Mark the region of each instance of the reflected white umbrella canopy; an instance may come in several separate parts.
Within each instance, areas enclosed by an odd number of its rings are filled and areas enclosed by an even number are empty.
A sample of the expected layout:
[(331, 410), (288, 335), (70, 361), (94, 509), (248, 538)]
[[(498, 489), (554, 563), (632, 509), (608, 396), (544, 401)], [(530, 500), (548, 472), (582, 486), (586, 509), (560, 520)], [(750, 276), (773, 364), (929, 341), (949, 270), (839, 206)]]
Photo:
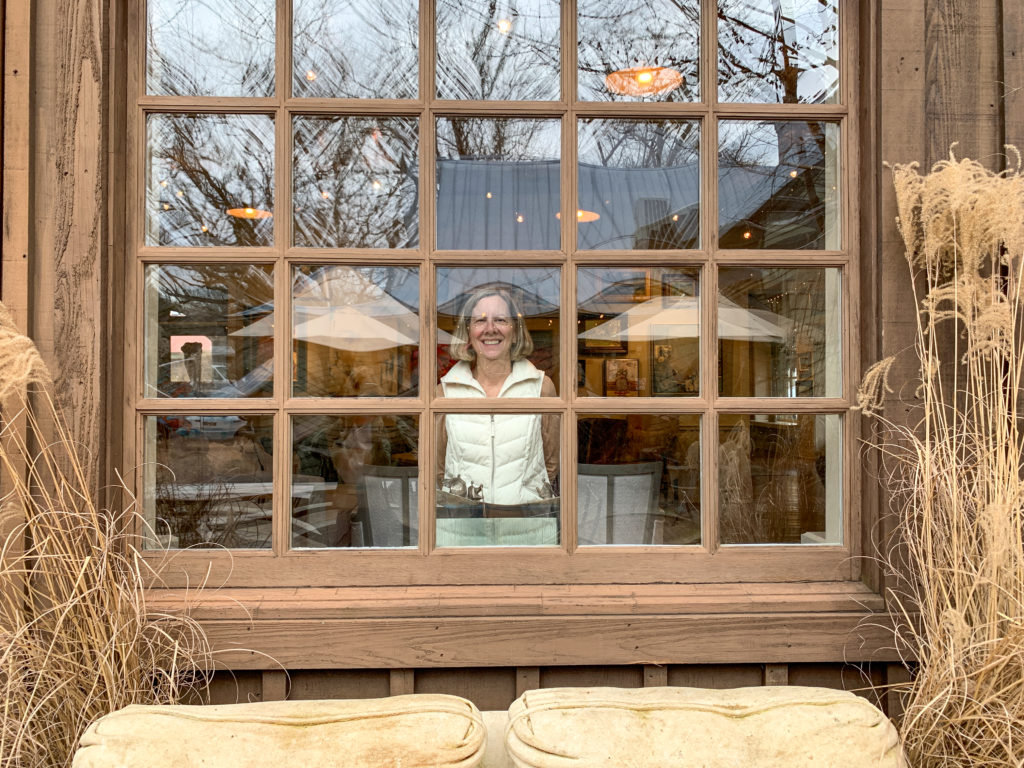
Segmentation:
[[(591, 329), (579, 334), (580, 339), (607, 341), (639, 341), (675, 338), (695, 338), (699, 336), (700, 322), (700, 305), (698, 296), (659, 296), (644, 302)], [(781, 342), (787, 338), (789, 320), (767, 311), (743, 308), (728, 299), (720, 298), (718, 306), (718, 338), (759, 342)]]

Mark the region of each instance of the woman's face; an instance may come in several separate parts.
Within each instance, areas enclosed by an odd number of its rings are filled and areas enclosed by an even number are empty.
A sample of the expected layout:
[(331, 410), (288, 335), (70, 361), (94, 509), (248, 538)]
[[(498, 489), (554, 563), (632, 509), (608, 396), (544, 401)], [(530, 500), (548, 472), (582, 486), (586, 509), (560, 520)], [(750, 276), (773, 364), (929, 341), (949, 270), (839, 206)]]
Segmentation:
[(511, 360), (511, 350), (514, 322), (507, 304), (502, 297), (494, 295), (483, 298), (473, 306), (469, 319), (469, 343), (479, 359), (494, 361)]

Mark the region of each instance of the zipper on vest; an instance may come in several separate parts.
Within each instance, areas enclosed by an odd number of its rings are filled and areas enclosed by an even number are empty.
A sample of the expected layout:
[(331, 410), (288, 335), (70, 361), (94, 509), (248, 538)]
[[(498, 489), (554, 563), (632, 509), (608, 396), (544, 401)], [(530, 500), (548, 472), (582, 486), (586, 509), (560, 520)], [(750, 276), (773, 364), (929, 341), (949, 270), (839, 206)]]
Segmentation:
[(492, 500), (496, 499), (495, 493), (496, 493), (495, 483), (496, 471), (496, 449), (495, 442), (496, 438), (495, 425), (495, 415), (491, 413), (490, 418), (491, 455), (492, 453), (491, 468), (491, 488)]

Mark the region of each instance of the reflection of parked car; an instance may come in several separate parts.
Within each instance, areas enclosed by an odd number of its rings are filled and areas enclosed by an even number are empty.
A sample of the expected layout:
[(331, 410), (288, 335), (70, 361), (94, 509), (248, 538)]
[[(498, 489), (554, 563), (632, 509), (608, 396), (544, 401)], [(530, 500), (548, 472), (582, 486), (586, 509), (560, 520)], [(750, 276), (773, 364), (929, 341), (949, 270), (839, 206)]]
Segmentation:
[(228, 414), (204, 415), (197, 414), (188, 416), (180, 415), (158, 417), (158, 426), (161, 436), (168, 437), (175, 435), (181, 437), (202, 437), (207, 439), (220, 441), (233, 439), (247, 424), (246, 420), (238, 416)]

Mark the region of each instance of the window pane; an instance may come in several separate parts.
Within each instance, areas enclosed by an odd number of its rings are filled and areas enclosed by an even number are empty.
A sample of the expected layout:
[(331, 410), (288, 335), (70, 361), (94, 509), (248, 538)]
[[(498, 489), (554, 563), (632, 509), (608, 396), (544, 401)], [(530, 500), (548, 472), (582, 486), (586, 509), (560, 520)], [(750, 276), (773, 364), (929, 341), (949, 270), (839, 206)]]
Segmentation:
[(146, 183), (146, 244), (152, 246), (271, 246), (273, 239), (274, 173), (274, 124), (272, 118), (262, 115), (190, 114), (151, 114), (147, 120)]
[(469, 267), (465, 268), (438, 268), (437, 273), (437, 351), (438, 375), (444, 397), (482, 397), (486, 395), (479, 380), (481, 359), (487, 375), (497, 376), (508, 375), (501, 397), (529, 397), (555, 395), (559, 382), (560, 270), (556, 267), (518, 268)]
[(627, 3), (605, 0), (580, 0), (578, 16), (578, 96), (585, 101), (699, 101), (699, 49), (700, 17), (698, 0), (642, 0)]
[(648, 268), (594, 267), (579, 269), (577, 273), (577, 338), (578, 342), (577, 389), (579, 396), (698, 396), (700, 380), (700, 329), (699, 268)]
[(294, 120), (293, 190), (294, 198), (294, 242), (295, 246), (350, 248), (358, 247), (403, 248), (415, 247), (418, 242), (418, 120), (411, 118), (330, 117), (301, 116)]
[(418, 2), (414, 0), (380, 0), (370, 3), (347, 0), (295, 0), (293, 8), (293, 92), (296, 97), (380, 98), (415, 99), (418, 92)]
[(321, 414), (293, 416), (292, 441), (293, 472), (291, 490), (292, 548), (343, 547), (415, 547), (418, 542), (418, 416), (358, 415), (342, 416)]
[(719, 392), (724, 396), (791, 397), (842, 397), (840, 273), (838, 269), (798, 268), (721, 268), (719, 275), (718, 322), (720, 370)]
[(145, 397), (268, 397), (272, 395), (273, 356), (273, 274), (270, 266), (222, 265), (149, 265), (145, 273), (145, 353)]
[(270, 0), (249, 0), (218, 8), (188, 0), (148, 0), (147, 5), (147, 58), (146, 89), (148, 94), (190, 96), (267, 97), (274, 95), (275, 69), (275, 3)]
[(578, 542), (580, 546), (613, 544), (618, 545), (698, 545), (701, 541), (700, 486), (700, 417), (696, 415), (619, 414), (580, 417), (577, 424), (579, 471), (577, 479), (578, 497)]
[(555, 414), (521, 413), (481, 413), (444, 414), (437, 417), (436, 518), (436, 544), (440, 547), (544, 545), (558, 545), (560, 540), (559, 457), (559, 416)]
[(208, 545), (232, 548), (271, 548), (273, 472), (272, 439), (272, 416), (222, 413), (206, 414), (167, 414), (144, 416), (143, 502), (147, 526), (144, 546), (179, 548)]
[(804, 415), (757, 414), (753, 415), (723, 415), (719, 417), (719, 520), (721, 543), (728, 544), (842, 544), (841, 493), (841, 424), (839, 415)]
[(559, 158), (560, 154), (560, 123), (557, 119), (503, 118), (442, 118), (437, 121), (437, 242), (438, 249), (557, 250), (560, 246), (559, 212), (560, 200)]
[(780, 121), (770, 122), (721, 121), (719, 136), (719, 229), (720, 247), (727, 248), (789, 249), (838, 249), (840, 245), (839, 218), (838, 123)]
[(378, 397), (415, 396), (418, 392), (419, 328), (419, 281), (417, 269), (408, 267), (361, 267), (310, 265), (296, 268), (293, 277), (292, 309), (293, 395), (299, 397)]
[(684, 120), (639, 121), (602, 119), (579, 121), (579, 208), (577, 212), (578, 240), (580, 249), (683, 249), (699, 247), (700, 207), (699, 122)]
[(719, 30), (718, 73), (720, 101), (784, 103), (834, 103), (838, 101), (838, 71), (839, 41), (837, 0), (779, 0), (769, 3), (746, 0), (718, 0)]
[(558, 100), (560, 89), (559, 0), (529, 0), (482, 3), (471, 0), (439, 0), (437, 7), (437, 89), (439, 98), (485, 100)]

